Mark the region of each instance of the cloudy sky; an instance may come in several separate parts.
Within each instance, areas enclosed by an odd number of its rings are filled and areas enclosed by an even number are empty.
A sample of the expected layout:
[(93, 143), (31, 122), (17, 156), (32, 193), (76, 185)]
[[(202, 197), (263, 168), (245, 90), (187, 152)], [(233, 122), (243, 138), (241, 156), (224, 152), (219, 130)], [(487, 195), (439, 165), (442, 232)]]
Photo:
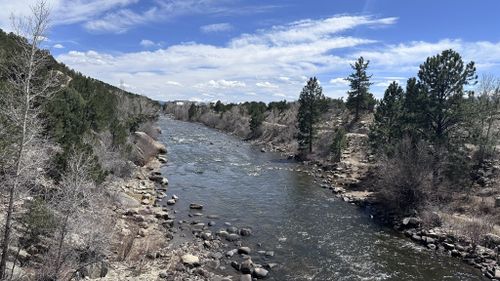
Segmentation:
[[(59, 61), (85, 74), (117, 86), (121, 84), (129, 90), (159, 100), (239, 101), (252, 100), (293, 100), (297, 98), (307, 78), (316, 75), (320, 80), (326, 95), (332, 97), (344, 97), (348, 86), (344, 79), (350, 72), (349, 64), (357, 57), (362, 56), (371, 61), (369, 69), (373, 76), (372, 92), (379, 98), (391, 81), (405, 82), (408, 77), (415, 76), (419, 65), (429, 56), (450, 48), (460, 51), (465, 60), (475, 60), (479, 74), (492, 74), (500, 76), (500, 16), (500, 0), (459, 1), (455, 0), (426, 0), (412, 1), (390, 0), (137, 0), (48, 0), (51, 6), (53, 27), (46, 45)], [(0, 0), (0, 27), (8, 31), (10, 14), (26, 15), (33, 0)]]

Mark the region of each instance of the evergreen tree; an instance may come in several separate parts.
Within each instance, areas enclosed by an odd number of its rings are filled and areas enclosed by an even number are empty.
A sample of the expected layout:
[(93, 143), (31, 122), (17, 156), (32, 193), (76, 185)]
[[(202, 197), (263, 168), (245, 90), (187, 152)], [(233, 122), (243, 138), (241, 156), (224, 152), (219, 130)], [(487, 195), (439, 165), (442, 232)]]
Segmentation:
[(347, 144), (346, 131), (344, 128), (340, 127), (336, 129), (333, 139), (331, 147), (332, 157), (334, 162), (340, 162), (342, 154), (342, 151), (346, 148)]
[(369, 61), (365, 61), (363, 57), (361, 57), (352, 65), (351, 63), (351, 67), (355, 71), (345, 79), (350, 82), (350, 91), (348, 91), (348, 98), (346, 102), (347, 108), (355, 112), (355, 120), (358, 120), (360, 112), (364, 110), (373, 110), (376, 102), (373, 96), (369, 91), (369, 88), (373, 83), (370, 82), (371, 75), (367, 75), (366, 71), (369, 65)]
[(224, 112), (224, 104), (219, 100), (215, 103), (214, 107), (214, 111), (218, 113)]
[(188, 111), (188, 118), (190, 121), (194, 119), (193, 118), (197, 115), (198, 110), (198, 106), (194, 103), (192, 103), (189, 108)]
[(370, 135), (371, 143), (377, 148), (381, 148), (386, 147), (391, 144), (394, 140), (402, 137), (402, 117), (403, 113), (404, 91), (396, 82), (392, 82), (386, 90), (383, 98), (380, 102), (375, 113), (374, 122)]
[(307, 84), (302, 91), (299, 98), (299, 108), (297, 117), (298, 121), (298, 138), (299, 150), (302, 155), (306, 152), (312, 152), (312, 145), (315, 134), (314, 125), (319, 120), (320, 112), (319, 105), (324, 98), (321, 87), (316, 77), (313, 77), (308, 80)]
[(464, 114), (463, 106), (464, 104), (464, 87), (476, 79), (474, 61), (465, 65), (460, 55), (456, 52), (450, 49), (444, 51), (440, 54), (428, 58), (425, 63), (420, 66), (418, 76), (423, 92), (422, 100), (426, 110), (420, 114), (422, 130), (430, 141), (440, 145), (448, 143), (450, 132), (463, 120)]
[(264, 113), (260, 111), (256, 110), (252, 112), (251, 113), (251, 117), (249, 123), (250, 130), (251, 132), (251, 138), (255, 138), (259, 137), (261, 133), (260, 128), (265, 118)]

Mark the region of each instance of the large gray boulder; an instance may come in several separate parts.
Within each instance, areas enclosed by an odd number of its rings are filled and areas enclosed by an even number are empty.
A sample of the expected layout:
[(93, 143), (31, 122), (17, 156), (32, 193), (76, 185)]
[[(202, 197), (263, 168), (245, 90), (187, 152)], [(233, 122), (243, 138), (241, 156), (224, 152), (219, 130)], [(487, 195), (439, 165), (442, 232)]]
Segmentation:
[(163, 154), (167, 153), (166, 146), (162, 144), (155, 140), (150, 136), (144, 132), (136, 132), (133, 134), (134, 138), (133, 141), (135, 145), (134, 155), (135, 157), (135, 163), (142, 166), (149, 162), (152, 158), (159, 154)]

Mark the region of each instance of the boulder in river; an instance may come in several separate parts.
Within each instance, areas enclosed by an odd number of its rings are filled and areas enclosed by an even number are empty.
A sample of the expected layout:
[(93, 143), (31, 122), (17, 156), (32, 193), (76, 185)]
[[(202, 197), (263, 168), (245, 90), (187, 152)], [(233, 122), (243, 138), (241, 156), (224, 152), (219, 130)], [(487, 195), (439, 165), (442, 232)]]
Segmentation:
[(268, 271), (266, 269), (262, 268), (255, 268), (253, 271), (254, 278), (255, 277), (259, 279), (265, 278), (268, 274)]
[(251, 274), (253, 267), (253, 263), (251, 259), (247, 259), (243, 261), (240, 266), (240, 271), (245, 274)]
[(190, 205), (190, 209), (194, 209), (199, 210), (203, 209), (203, 205), (195, 203), (191, 203)]
[(167, 205), (172, 205), (176, 204), (176, 201), (174, 199), (170, 199), (166, 201)]
[(238, 253), (241, 254), (249, 255), (251, 253), (251, 249), (248, 247), (241, 247), (238, 249)]
[(237, 233), (238, 231), (238, 229), (236, 227), (232, 226), (230, 227), (229, 227), (226, 229), (228, 233)]
[(230, 241), (231, 242), (240, 240), (240, 236), (238, 234), (232, 233), (233, 234), (229, 234), (226, 238), (226, 240)]
[(252, 232), (253, 231), (249, 228), (242, 228), (239, 230), (239, 234), (242, 236), (250, 236)]

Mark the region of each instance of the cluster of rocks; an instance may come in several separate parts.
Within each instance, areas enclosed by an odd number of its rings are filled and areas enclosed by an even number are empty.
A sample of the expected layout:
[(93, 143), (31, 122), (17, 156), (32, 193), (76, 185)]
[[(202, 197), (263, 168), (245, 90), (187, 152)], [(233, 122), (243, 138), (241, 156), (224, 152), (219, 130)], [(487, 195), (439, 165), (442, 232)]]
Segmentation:
[(460, 258), (466, 263), (481, 270), (486, 277), (493, 279), (500, 279), (500, 266), (497, 264), (500, 257), (500, 236), (491, 233), (486, 235), (484, 243), (485, 246), (475, 245), (467, 237), (458, 237), (440, 228), (426, 229), (421, 228), (421, 220), (416, 217), (407, 217), (402, 220), (400, 224), (396, 225), (397, 229), (403, 231), (404, 234), (412, 240), (423, 245), (427, 248), (433, 251), (437, 251), (450, 256)]
[[(223, 222), (219, 228), (215, 228), (218, 224), (219, 216), (215, 215), (203, 215), (204, 205), (197, 203), (191, 203), (189, 206), (188, 220), (179, 220), (165, 226), (173, 233), (177, 233), (181, 236), (193, 235), (193, 242), (199, 246), (197, 250), (188, 249), (181, 255), (180, 264), (176, 269), (185, 272), (189, 272), (194, 275), (207, 277), (215, 272), (234, 275), (234, 272), (229, 272), (228, 269), (233, 268), (237, 270), (241, 280), (252, 280), (252, 276), (255, 278), (264, 278), (268, 276), (270, 269), (277, 265), (274, 263), (258, 264), (253, 262), (250, 255), (254, 252), (247, 246), (243, 246), (245, 238), (252, 235), (252, 229), (248, 227), (243, 227), (239, 228), (233, 225), (229, 222)], [(267, 259), (274, 257), (274, 251), (265, 251), (261, 250), (254, 253), (258, 255)], [(230, 276), (218, 279), (208, 279), (211, 280), (231, 280)], [(167, 277), (166, 272), (161, 276)], [(203, 251), (198, 250), (201, 246)]]

